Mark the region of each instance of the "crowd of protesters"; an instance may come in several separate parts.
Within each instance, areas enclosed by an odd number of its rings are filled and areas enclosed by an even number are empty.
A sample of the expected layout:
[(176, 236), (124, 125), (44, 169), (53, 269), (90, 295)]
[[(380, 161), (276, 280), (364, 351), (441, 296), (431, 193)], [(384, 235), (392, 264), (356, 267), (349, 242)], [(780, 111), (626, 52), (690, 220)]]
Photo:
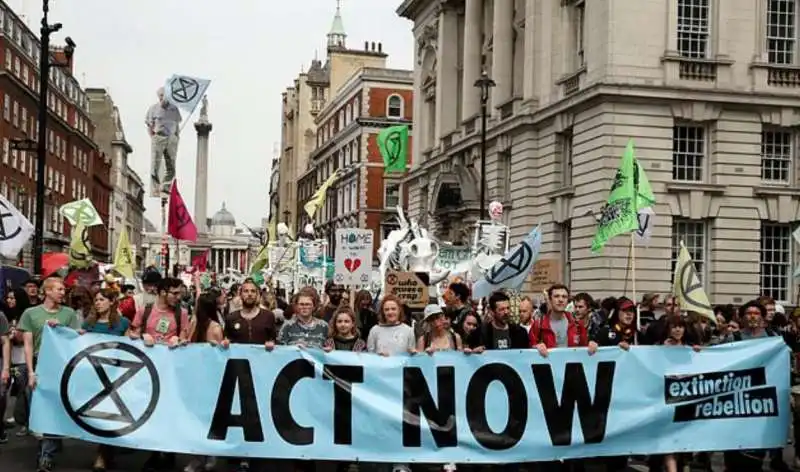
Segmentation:
[[(545, 358), (552, 349), (585, 347), (590, 356), (600, 347), (616, 346), (627, 351), (634, 344), (675, 346), (698, 350), (712, 345), (768, 336), (782, 336), (795, 354), (800, 351), (800, 309), (787, 316), (782, 307), (766, 297), (735, 307), (731, 305), (715, 307), (716, 323), (694, 312), (683, 312), (672, 297), (647, 293), (639, 303), (624, 297), (595, 300), (587, 293), (572, 294), (566, 285), (551, 285), (541, 301), (496, 292), (478, 305), (471, 299), (469, 287), (461, 282), (450, 283), (443, 295), (443, 306), (432, 304), (419, 313), (411, 312), (394, 296), (386, 295), (378, 303), (368, 290), (356, 292), (350, 302), (348, 291), (329, 283), (322, 294), (310, 287), (299, 289), (290, 300), (259, 287), (251, 279), (226, 291), (216, 286), (202, 292), (197, 286), (189, 287), (178, 278), (163, 278), (156, 272), (147, 272), (142, 276), (143, 291), (137, 294), (132, 286), (104, 287), (101, 280), (89, 287), (66, 287), (60, 278), (30, 281), (20, 288), (6, 292), (0, 306), (0, 339), (3, 345), (0, 390), (0, 413), (5, 413), (8, 395), (17, 398), (7, 420), (0, 422), (0, 445), (8, 441), (7, 427), (16, 427), (16, 437), (30, 434), (27, 428), (31, 392), (37, 381), (35, 370), (44, 326), (62, 325), (79, 331), (139, 338), (148, 347), (158, 343), (176, 347), (189, 343), (208, 343), (223, 349), (232, 344), (262, 345), (268, 351), (281, 344), (309, 348), (371, 352), (382, 356), (455, 350), (470, 354), (499, 349), (534, 349)], [(760, 471), (765, 461), (775, 471), (792, 470), (783, 460), (782, 451), (722, 451), (727, 471)], [(627, 470), (629, 456), (513, 465), (503, 468), (549, 471), (581, 471), (598, 466), (609, 472)], [(657, 455), (645, 459), (651, 471), (677, 472), (687, 466), (711, 471), (711, 453)], [(59, 437), (39, 437), (37, 471), (50, 472), (61, 445)], [(144, 465), (144, 472), (163, 472), (176, 468), (175, 454), (153, 452)], [(103, 472), (113, 467), (118, 449), (100, 445), (90, 469)], [(185, 472), (210, 471), (222, 465), (215, 457), (193, 458)], [(307, 472), (327, 466), (323, 462), (296, 461), (287, 468)], [(248, 472), (254, 465), (250, 459), (224, 459), (240, 472)], [(411, 467), (404, 464), (374, 465), (404, 471)], [(445, 469), (475, 467), (447, 464)], [(794, 444), (799, 445), (796, 428)]]

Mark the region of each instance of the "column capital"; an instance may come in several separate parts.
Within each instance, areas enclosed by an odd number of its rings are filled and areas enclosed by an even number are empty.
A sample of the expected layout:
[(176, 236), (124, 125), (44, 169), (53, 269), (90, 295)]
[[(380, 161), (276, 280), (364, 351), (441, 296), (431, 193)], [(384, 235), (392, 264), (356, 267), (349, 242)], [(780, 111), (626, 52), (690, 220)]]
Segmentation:
[(194, 126), (197, 132), (198, 136), (208, 137), (213, 128), (213, 124), (206, 122), (195, 122)]

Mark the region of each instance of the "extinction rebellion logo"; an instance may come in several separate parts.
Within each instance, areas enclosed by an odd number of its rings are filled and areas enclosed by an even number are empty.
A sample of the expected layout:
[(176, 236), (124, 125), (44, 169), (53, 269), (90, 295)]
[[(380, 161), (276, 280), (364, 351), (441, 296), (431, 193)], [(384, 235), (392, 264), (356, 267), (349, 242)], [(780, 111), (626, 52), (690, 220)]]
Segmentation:
[(675, 406), (673, 422), (685, 422), (698, 420), (740, 418), (773, 417), (778, 415), (778, 400), (776, 387), (767, 385), (765, 367), (744, 370), (713, 372), (685, 375), (665, 376), (665, 404)]

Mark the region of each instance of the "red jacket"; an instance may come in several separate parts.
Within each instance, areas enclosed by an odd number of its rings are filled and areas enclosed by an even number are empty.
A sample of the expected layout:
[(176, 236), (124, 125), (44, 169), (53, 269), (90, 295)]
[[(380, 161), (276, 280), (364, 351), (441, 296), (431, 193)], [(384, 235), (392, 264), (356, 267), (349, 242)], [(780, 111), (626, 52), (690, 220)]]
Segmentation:
[[(548, 349), (557, 348), (555, 332), (551, 329), (550, 316), (549, 312), (547, 315), (534, 318), (529, 333), (529, 339), (531, 347), (534, 348), (541, 343), (545, 344)], [(579, 347), (588, 346), (588, 331), (583, 323), (576, 322), (570, 313), (563, 313), (568, 323), (567, 330), (567, 337), (568, 347)]]

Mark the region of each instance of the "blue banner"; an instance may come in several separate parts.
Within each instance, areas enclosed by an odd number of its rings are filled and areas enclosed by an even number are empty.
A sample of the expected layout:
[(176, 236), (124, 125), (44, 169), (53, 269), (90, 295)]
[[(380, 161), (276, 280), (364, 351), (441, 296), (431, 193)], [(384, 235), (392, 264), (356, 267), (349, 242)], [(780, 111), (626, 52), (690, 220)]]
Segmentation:
[(201, 344), (170, 350), (163, 346), (148, 348), (126, 338), (89, 334), (81, 336), (66, 328), (46, 329), (37, 372), (40, 380), (33, 397), (31, 428), (35, 431), (130, 448), (219, 456), (279, 458), (406, 463), (503, 463), (617, 455), (785, 447), (790, 414), (789, 353), (781, 338), (771, 338), (714, 347), (695, 354), (690, 348), (664, 347), (605, 348), (590, 357), (585, 349), (556, 349), (545, 360), (535, 350), (497, 351), (472, 356), (453, 352), (384, 358), (377, 355), (282, 348), (269, 352), (258, 346), (232, 346), (228, 351)]

